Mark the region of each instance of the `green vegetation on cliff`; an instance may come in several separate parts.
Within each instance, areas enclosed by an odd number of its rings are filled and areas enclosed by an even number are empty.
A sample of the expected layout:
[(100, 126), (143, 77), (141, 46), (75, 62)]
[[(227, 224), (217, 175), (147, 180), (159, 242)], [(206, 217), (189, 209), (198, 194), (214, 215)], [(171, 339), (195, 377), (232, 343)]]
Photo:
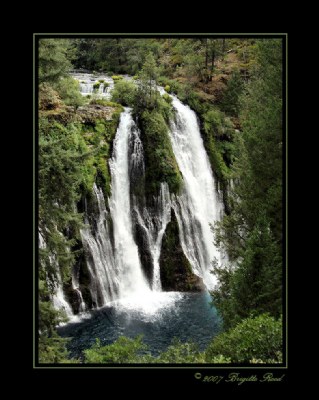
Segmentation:
[[(148, 54), (141, 71), (138, 83), (123, 81), (118, 81), (115, 86), (112, 96), (112, 100), (127, 106), (133, 107), (134, 114), (138, 125), (141, 131), (144, 152), (145, 164), (145, 180), (147, 184), (145, 187), (145, 193), (148, 199), (158, 195), (161, 182), (167, 182), (171, 193), (178, 193), (182, 185), (182, 177), (177, 164), (169, 137), (169, 119), (173, 115), (171, 105), (169, 100), (161, 97), (157, 90), (157, 85), (156, 81), (158, 74), (158, 69), (152, 54)], [(139, 193), (139, 188), (135, 188), (135, 192)]]
[(80, 93), (77, 82), (65, 74), (70, 64), (66, 57), (67, 51), (67, 41), (44, 39), (40, 41), (39, 54), (39, 119), (38, 127), (39, 143), (38, 171), (39, 197), (39, 222), (38, 229), (43, 242), (39, 250), (39, 362), (63, 362), (67, 356), (65, 341), (57, 336), (55, 328), (59, 322), (65, 321), (64, 313), (53, 309), (52, 300), (58, 282), (66, 287), (72, 288), (71, 273), (73, 266), (81, 255), (80, 236), (80, 229), (83, 225), (83, 215), (76, 210), (77, 202), (92, 191), (94, 181), (104, 190), (105, 196), (110, 194), (110, 177), (107, 165), (110, 154), (111, 144), (115, 135), (122, 106), (114, 103), (103, 103), (96, 101), (86, 105)]
[(145, 179), (147, 183), (146, 192), (151, 195), (159, 193), (160, 183), (163, 182), (167, 182), (171, 193), (178, 193), (182, 184), (182, 179), (171, 145), (168, 134), (168, 126), (162, 114), (158, 110), (154, 109), (155, 110), (145, 110), (140, 116), (139, 122), (142, 133), (142, 138), (144, 146), (146, 173)]

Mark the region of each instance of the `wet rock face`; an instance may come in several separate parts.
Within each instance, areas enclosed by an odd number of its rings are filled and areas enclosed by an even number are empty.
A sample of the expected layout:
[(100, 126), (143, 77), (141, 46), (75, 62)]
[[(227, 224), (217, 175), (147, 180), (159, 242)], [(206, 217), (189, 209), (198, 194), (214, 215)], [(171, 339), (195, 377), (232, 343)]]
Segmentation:
[(112, 119), (112, 114), (114, 113), (114, 109), (113, 107), (105, 106), (95, 104), (92, 104), (88, 105), (82, 106), (77, 109), (77, 115), (79, 119), (80, 122), (88, 124), (89, 123), (95, 123), (97, 119), (110, 120)]
[(167, 226), (166, 231), (163, 237), (161, 254), (160, 259), (160, 273), (162, 285), (162, 289), (165, 291), (200, 291), (204, 290), (204, 285), (202, 279), (194, 274), (193, 274), (190, 263), (184, 254), (180, 243), (178, 225), (174, 211), (172, 209), (172, 217), (171, 221)]
[(134, 226), (135, 230), (134, 234), (136, 243), (137, 244), (141, 262), (143, 271), (145, 275), (147, 278), (148, 282), (152, 282), (153, 276), (153, 267), (152, 258), (151, 254), (149, 250), (149, 246), (147, 240), (147, 236), (145, 231), (137, 222)]

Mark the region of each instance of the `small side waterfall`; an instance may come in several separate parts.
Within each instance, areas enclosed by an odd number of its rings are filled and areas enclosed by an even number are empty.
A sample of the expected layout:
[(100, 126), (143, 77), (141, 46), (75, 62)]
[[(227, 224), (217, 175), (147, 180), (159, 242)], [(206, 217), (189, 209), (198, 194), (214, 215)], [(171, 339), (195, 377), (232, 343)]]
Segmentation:
[[(86, 256), (87, 265), (91, 280), (90, 289), (92, 299), (94, 306), (102, 306), (116, 298), (119, 291), (119, 282), (117, 274), (116, 262), (110, 238), (111, 237), (108, 222), (109, 214), (106, 209), (104, 198), (102, 191), (94, 185), (93, 191), (98, 207), (97, 215), (95, 217), (95, 228), (93, 234), (89, 225), (84, 229), (81, 230), (82, 241)], [(88, 225), (88, 220), (85, 221)]]
[[(52, 302), (54, 307), (58, 310), (64, 311), (67, 317), (72, 317), (73, 313), (71, 308), (64, 296), (62, 281), (60, 272), (58, 264), (54, 255), (52, 253), (49, 257), (51, 265), (55, 266), (56, 280), (54, 286), (55, 291), (52, 297)], [(46, 248), (46, 244), (44, 238), (40, 232), (38, 237), (39, 243), (39, 248)]]
[(169, 190), (167, 183), (162, 183), (161, 185), (159, 198), (154, 199), (155, 206), (153, 211), (144, 206), (141, 213), (136, 202), (134, 209), (136, 213), (138, 222), (145, 232), (147, 239), (148, 247), (152, 257), (153, 268), (152, 289), (154, 291), (161, 291), (160, 268), (159, 262), (161, 251), (162, 239), (167, 225), (171, 219), (171, 204)]
[[(95, 75), (93, 78), (91, 74), (81, 73), (71, 73), (71, 76), (79, 82), (80, 91), (83, 96), (88, 96), (86, 95), (94, 96), (98, 98), (102, 98), (108, 100), (111, 96), (111, 92), (114, 87), (114, 82), (112, 78), (106, 75)], [(96, 84), (99, 83), (99, 87), (94, 90), (94, 84)]]
[(54, 307), (59, 310), (64, 311), (67, 316), (69, 318), (73, 316), (73, 312), (69, 304), (65, 298), (63, 291), (62, 282), (61, 276), (59, 272), (57, 272), (57, 280), (55, 284), (55, 289), (56, 289), (52, 299)]
[(78, 274), (74, 271), (72, 275), (72, 289), (76, 292), (78, 299), (79, 308), (79, 312), (83, 312), (86, 311), (86, 305), (83, 298), (82, 293), (79, 287), (79, 279)]

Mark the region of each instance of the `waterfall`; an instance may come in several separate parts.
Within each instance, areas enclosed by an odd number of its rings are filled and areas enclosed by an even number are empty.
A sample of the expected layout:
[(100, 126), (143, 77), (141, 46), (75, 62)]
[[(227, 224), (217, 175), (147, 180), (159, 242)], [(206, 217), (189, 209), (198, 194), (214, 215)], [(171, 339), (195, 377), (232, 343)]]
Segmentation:
[(135, 125), (131, 115), (130, 109), (126, 108), (122, 113), (113, 146), (113, 156), (109, 162), (111, 172), (112, 184), (112, 193), (109, 202), (111, 216), (113, 221), (115, 262), (118, 269), (119, 279), (119, 297), (127, 297), (133, 295), (143, 296), (143, 293), (149, 292), (150, 288), (143, 273), (141, 266), (138, 249), (133, 237), (130, 195), (129, 164), (129, 156), (128, 152), (129, 144), (129, 136)]
[[(86, 257), (86, 262), (91, 281), (90, 288), (93, 305), (100, 307), (120, 298), (125, 307), (141, 307), (150, 314), (154, 309), (163, 307), (177, 296), (171, 294), (165, 299), (152, 295), (161, 291), (160, 272), (159, 260), (163, 235), (171, 216), (171, 206), (169, 190), (167, 183), (162, 183), (159, 196), (154, 198), (154, 207), (146, 207), (145, 196), (138, 200), (136, 196), (131, 196), (130, 188), (134, 176), (139, 174), (143, 175), (145, 170), (143, 148), (138, 128), (132, 118), (130, 109), (126, 108), (122, 114), (113, 145), (113, 153), (109, 163), (112, 181), (111, 190), (111, 196), (108, 200), (110, 212), (107, 212), (102, 191), (95, 184), (93, 190), (94, 197), (98, 205), (98, 209), (91, 218), (91, 223), (86, 219), (86, 228), (81, 230), (82, 241)], [(152, 257), (153, 275), (152, 282), (148, 283), (142, 269), (138, 247), (134, 239), (132, 224), (132, 217), (134, 213), (138, 224), (144, 230), (147, 241), (148, 249)], [(111, 218), (113, 229), (110, 231), (108, 222)], [(78, 281), (74, 278), (74, 287), (78, 288)], [(88, 216), (87, 208), (84, 215)]]
[[(64, 296), (63, 289), (62, 280), (58, 264), (53, 253), (49, 255), (50, 264), (55, 267), (56, 279), (54, 283), (54, 292), (52, 296), (52, 301), (53, 305), (57, 310), (64, 311), (67, 317), (72, 317), (73, 313), (71, 308)], [(46, 249), (46, 243), (41, 233), (40, 232), (38, 237), (39, 243), (39, 248)]]
[[(147, 249), (151, 256), (152, 270), (151, 287), (153, 291), (161, 291), (160, 268), (159, 262), (163, 235), (167, 225), (171, 218), (171, 204), (168, 183), (162, 182), (160, 186), (160, 191), (159, 196), (153, 198), (153, 204), (146, 206), (146, 202), (145, 195), (141, 193), (138, 197), (134, 195), (134, 189), (132, 198), (134, 221), (142, 230), (147, 243)], [(129, 140), (129, 177), (131, 186), (140, 185), (144, 188), (140, 191), (145, 191), (144, 184), (145, 175), (144, 154), (143, 145), (140, 136), (140, 131), (134, 123), (133, 127), (130, 131)]]
[(87, 220), (86, 221), (87, 227), (81, 230), (82, 243), (86, 254), (86, 260), (91, 282), (90, 287), (90, 292), (94, 306), (102, 306), (116, 298), (119, 290), (119, 282), (117, 272), (116, 263), (110, 238), (111, 236), (108, 224), (109, 213), (106, 210), (104, 198), (102, 191), (94, 184), (93, 191), (98, 208), (94, 223), (95, 227), (93, 234)]
[[(114, 87), (114, 82), (112, 78), (106, 75), (100, 75), (92, 77), (92, 74), (82, 73), (71, 73), (70, 75), (79, 82), (80, 91), (83, 96), (94, 95), (94, 97), (109, 100), (111, 96), (111, 92)], [(102, 80), (105, 82), (100, 82), (100, 85), (98, 89), (94, 90), (93, 85)]]
[(201, 277), (208, 288), (212, 288), (215, 283), (214, 277), (210, 273), (212, 260), (216, 259), (221, 262), (221, 254), (214, 245), (214, 237), (209, 225), (220, 219), (223, 208), (222, 203), (219, 198), (208, 157), (205, 151), (196, 115), (191, 109), (180, 102), (176, 97), (172, 96), (172, 103), (176, 111), (175, 121), (172, 121), (171, 126), (170, 138), (176, 159), (184, 180), (184, 187), (181, 194), (177, 196), (172, 196), (172, 203), (178, 222), (181, 242), (184, 253), (190, 262), (194, 272)]
[(72, 278), (72, 289), (76, 292), (78, 299), (79, 308), (79, 312), (83, 312), (86, 311), (86, 305), (83, 298), (82, 293), (79, 287), (79, 278), (78, 273), (79, 275), (79, 269), (77, 272), (73, 271)]
[[(94, 184), (89, 209), (85, 209), (85, 227), (80, 230), (84, 252), (92, 304), (85, 304), (82, 294), (80, 268), (74, 268), (72, 276), (72, 288), (78, 297), (79, 311), (82, 312), (89, 308), (101, 307), (111, 303), (116, 306), (128, 309), (140, 309), (149, 315), (175, 301), (181, 295), (175, 292), (167, 293), (162, 292), (160, 273), (160, 259), (163, 235), (171, 218), (171, 210), (174, 210), (178, 224), (180, 241), (184, 253), (191, 265), (193, 272), (202, 278), (209, 290), (215, 285), (214, 277), (210, 273), (212, 260), (216, 259), (219, 263), (223, 261), (222, 255), (214, 245), (214, 237), (209, 225), (219, 220), (223, 211), (223, 206), (215, 182), (208, 157), (204, 147), (196, 115), (189, 107), (182, 104), (174, 95), (171, 102), (175, 110), (175, 119), (171, 122), (169, 134), (173, 150), (184, 184), (179, 195), (170, 195), (168, 184), (161, 181), (159, 194), (151, 199), (145, 197), (145, 170), (143, 144), (140, 137), (140, 132), (131, 115), (131, 109), (127, 108), (122, 113), (113, 144), (113, 152), (109, 164), (111, 176), (111, 198), (105, 199), (102, 190)], [(94, 82), (101, 78), (110, 83), (110, 78), (93, 76), (86, 74), (73, 74), (74, 78), (80, 81), (82, 94), (92, 93)], [(55, 294), (53, 298), (54, 305), (72, 315), (72, 311), (63, 294), (61, 278), (58, 273)], [(112, 80), (106, 94), (101, 83), (99, 95), (109, 95), (113, 84)], [(158, 90), (163, 93), (163, 89)], [(87, 303), (87, 293), (85, 297)]]
[(160, 268), (159, 262), (161, 251), (162, 239), (167, 225), (171, 219), (171, 204), (169, 190), (167, 183), (161, 183), (159, 198), (154, 199), (155, 201), (154, 211), (144, 206), (141, 214), (137, 202), (136, 202), (134, 207), (139, 225), (143, 228), (147, 238), (148, 247), (152, 257), (153, 268), (152, 289), (154, 291), (161, 291)]
[(73, 313), (71, 308), (64, 296), (61, 276), (59, 271), (57, 271), (57, 279), (55, 283), (55, 292), (52, 298), (53, 304), (55, 308), (59, 310), (64, 311), (68, 318), (73, 317)]

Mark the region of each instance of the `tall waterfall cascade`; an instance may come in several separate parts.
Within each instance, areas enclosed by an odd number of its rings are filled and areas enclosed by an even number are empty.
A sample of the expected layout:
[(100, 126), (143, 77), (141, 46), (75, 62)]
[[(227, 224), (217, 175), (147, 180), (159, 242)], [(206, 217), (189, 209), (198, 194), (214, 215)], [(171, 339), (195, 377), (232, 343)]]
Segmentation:
[(181, 242), (184, 253), (190, 262), (195, 273), (201, 277), (206, 285), (210, 290), (216, 282), (214, 276), (210, 273), (211, 263), (215, 258), (219, 263), (223, 260), (221, 254), (214, 245), (214, 237), (209, 225), (220, 219), (223, 211), (223, 205), (218, 193), (208, 157), (204, 147), (196, 115), (193, 111), (174, 96), (172, 96), (173, 100), (172, 104), (176, 111), (175, 121), (171, 122), (170, 138), (176, 159), (184, 180), (184, 187), (181, 195), (173, 197), (172, 206), (175, 211), (178, 220)]
[[(184, 253), (191, 265), (193, 272), (201, 278), (208, 289), (212, 289), (215, 283), (214, 277), (210, 272), (214, 258), (221, 264), (224, 258), (214, 245), (214, 237), (209, 225), (219, 220), (223, 212), (223, 205), (217, 190), (209, 160), (204, 147), (196, 115), (193, 111), (174, 96), (171, 96), (176, 116), (171, 122), (169, 135), (176, 160), (185, 183), (179, 195), (170, 194), (168, 184), (162, 181), (159, 193), (152, 208), (146, 206), (146, 202), (136, 198), (130, 189), (132, 184), (132, 174), (145, 174), (143, 146), (139, 131), (132, 117), (131, 109), (127, 108), (122, 112), (113, 145), (113, 152), (109, 164), (111, 176), (111, 195), (106, 200), (101, 189), (94, 184), (92, 196), (97, 206), (94, 214), (89, 220), (86, 209), (84, 214), (86, 226), (81, 231), (81, 235), (87, 269), (90, 279), (89, 289), (92, 300), (92, 305), (86, 305), (82, 296), (78, 273), (73, 273), (72, 286), (79, 297), (79, 312), (84, 311), (88, 308), (97, 308), (110, 304), (133, 309), (140, 308), (146, 313), (151, 314), (179, 298), (182, 294), (175, 292), (162, 292), (160, 273), (160, 258), (163, 237), (167, 226), (171, 220), (171, 211), (174, 210), (179, 228), (180, 242)], [(139, 248), (134, 233), (134, 224), (138, 224), (144, 235), (151, 258), (152, 270), (151, 279), (147, 278), (143, 269)], [(71, 309), (63, 294), (62, 285), (58, 284), (54, 302), (56, 308), (64, 308), (70, 315)], [(79, 74), (75, 78), (79, 80), (82, 94), (92, 93), (94, 80)], [(107, 97), (101, 92), (102, 97)]]

